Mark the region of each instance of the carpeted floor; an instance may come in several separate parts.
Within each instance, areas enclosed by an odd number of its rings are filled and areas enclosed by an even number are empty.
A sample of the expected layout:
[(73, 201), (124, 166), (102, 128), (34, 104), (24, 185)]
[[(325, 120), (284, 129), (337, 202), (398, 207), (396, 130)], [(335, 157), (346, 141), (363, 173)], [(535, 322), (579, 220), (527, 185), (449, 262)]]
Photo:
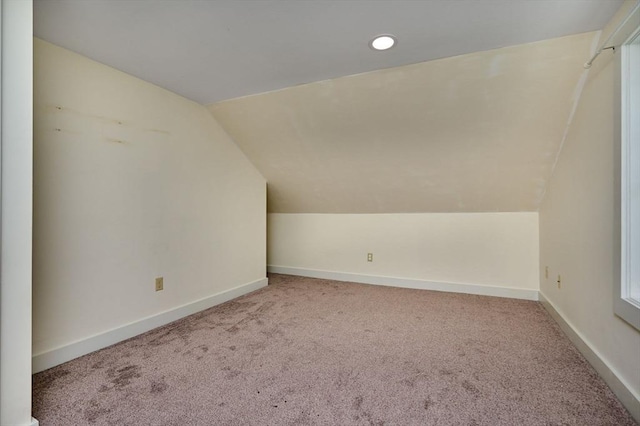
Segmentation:
[(635, 425), (633, 419), (537, 302), (384, 287), (271, 274), (269, 287), (35, 375), (32, 412), (42, 425), (306, 425)]

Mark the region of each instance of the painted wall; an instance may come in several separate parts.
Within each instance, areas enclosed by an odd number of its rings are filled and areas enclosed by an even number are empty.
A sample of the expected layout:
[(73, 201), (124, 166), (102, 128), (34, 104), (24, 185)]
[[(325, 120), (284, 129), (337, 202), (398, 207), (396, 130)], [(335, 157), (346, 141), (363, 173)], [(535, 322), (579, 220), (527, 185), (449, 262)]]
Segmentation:
[[(619, 200), (616, 195), (619, 170), (619, 159), (616, 152), (618, 125), (616, 113), (620, 100), (619, 92), (617, 56), (606, 50), (596, 61), (591, 69), (566, 140), (540, 210), (540, 241), (541, 293), (638, 399), (640, 395), (640, 333), (613, 313), (613, 288), (615, 280), (619, 278), (619, 265), (615, 254), (619, 246)], [(636, 2), (628, 2), (608, 27), (609, 32)], [(561, 289), (556, 285), (557, 275), (561, 275)], [(549, 266), (549, 278), (545, 280), (544, 269)], [(639, 402), (635, 413), (640, 413)], [(602, 40), (608, 35), (605, 30)]]
[(1, 98), (0, 119), (1, 137), (0, 192), (1, 196), (0, 259), (0, 425), (31, 425), (31, 382), (32, 270), (32, 162), (33, 154), (32, 131), (32, 2), (19, 0), (0, 0), (1, 53), (2, 71), (0, 88)]
[[(198, 300), (265, 277), (266, 251), (266, 182), (204, 107), (158, 87), (43, 41), (35, 39), (35, 98), (34, 285), (34, 354), (39, 354)], [(154, 292), (154, 278), (164, 276), (164, 291)]]
[(306, 84), (267, 93), (220, 102), (209, 106), (209, 110), (269, 181), (268, 210), (272, 213), (391, 213), (522, 212), (537, 211), (554, 164), (575, 100), (575, 89), (583, 70), (582, 66), (598, 38), (598, 33), (587, 33), (475, 53)]
[[(418, 214), (268, 214), (269, 265), (294, 268), (420, 280), (442, 283), (452, 283), (534, 290), (538, 290), (538, 214), (534, 213), (442, 213)], [(373, 262), (366, 262), (369, 251), (374, 254)]]

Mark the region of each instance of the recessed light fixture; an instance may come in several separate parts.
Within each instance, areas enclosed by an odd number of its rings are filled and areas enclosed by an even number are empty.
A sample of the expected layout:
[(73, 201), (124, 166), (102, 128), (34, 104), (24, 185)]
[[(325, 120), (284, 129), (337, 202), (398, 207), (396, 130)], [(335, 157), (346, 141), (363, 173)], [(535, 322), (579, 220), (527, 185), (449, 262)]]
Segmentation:
[(370, 41), (369, 45), (372, 49), (380, 51), (387, 50), (391, 48), (396, 44), (396, 40), (395, 36), (388, 34), (382, 34), (384, 35), (379, 35), (375, 37)]

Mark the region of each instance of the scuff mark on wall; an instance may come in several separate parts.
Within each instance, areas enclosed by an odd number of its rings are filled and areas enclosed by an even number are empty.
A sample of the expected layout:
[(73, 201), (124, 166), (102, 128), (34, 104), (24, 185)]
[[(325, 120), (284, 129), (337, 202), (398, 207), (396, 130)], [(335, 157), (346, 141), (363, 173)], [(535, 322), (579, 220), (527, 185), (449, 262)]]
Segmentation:
[[(37, 108), (44, 113), (43, 116), (47, 117), (47, 122), (51, 125), (53, 132), (75, 135), (83, 134), (82, 132), (67, 128), (77, 122), (78, 118), (85, 120), (90, 120), (100, 127), (105, 137), (97, 139), (111, 143), (121, 145), (130, 144), (124, 138), (132, 132), (145, 132), (157, 134), (159, 136), (171, 136), (170, 131), (157, 128), (149, 128), (136, 125), (132, 122), (117, 118), (96, 114), (90, 113), (67, 107), (60, 104), (48, 104)], [(166, 142), (169, 139), (163, 138)], [(41, 122), (46, 123), (43, 119)]]
[(492, 58), (487, 74), (487, 77), (490, 78), (495, 77), (502, 74), (502, 70), (504, 62), (504, 55), (502, 54), (497, 54), (496, 56)]
[(150, 132), (156, 133), (162, 135), (171, 135), (170, 131), (156, 128), (146, 128), (138, 126), (133, 123), (121, 119), (95, 114), (93, 114), (56, 104), (49, 104), (44, 106), (45, 112), (55, 114), (66, 113), (101, 122), (109, 125), (122, 126), (134, 129), (134, 130)]
[(78, 115), (83, 117), (118, 125), (124, 125), (124, 122), (121, 120), (113, 118), (89, 113), (77, 110), (59, 105), (52, 105), (50, 104), (45, 106), (47, 112), (60, 113), (68, 113)]

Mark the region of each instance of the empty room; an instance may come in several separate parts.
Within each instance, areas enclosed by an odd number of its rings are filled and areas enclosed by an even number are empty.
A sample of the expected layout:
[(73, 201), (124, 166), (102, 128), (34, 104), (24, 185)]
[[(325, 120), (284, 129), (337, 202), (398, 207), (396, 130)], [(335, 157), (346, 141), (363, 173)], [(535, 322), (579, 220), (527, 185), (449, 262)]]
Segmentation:
[(2, 45), (0, 195), (0, 425), (637, 425), (640, 415), (640, 0), (0, 0)]

